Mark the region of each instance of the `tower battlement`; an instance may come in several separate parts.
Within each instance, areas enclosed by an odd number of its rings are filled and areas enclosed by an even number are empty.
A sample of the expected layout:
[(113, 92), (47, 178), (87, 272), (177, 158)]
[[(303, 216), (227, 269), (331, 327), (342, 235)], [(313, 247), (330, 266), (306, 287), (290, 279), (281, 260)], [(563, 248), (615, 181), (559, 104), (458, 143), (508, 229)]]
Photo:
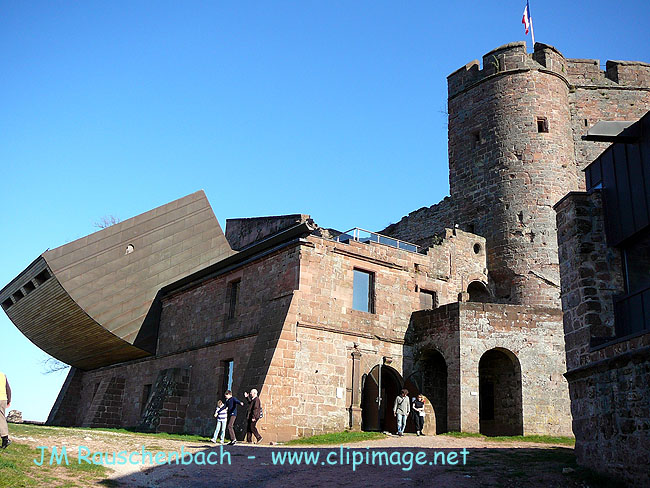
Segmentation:
[(568, 85), (574, 86), (623, 87), (650, 88), (650, 64), (636, 61), (606, 61), (606, 70), (601, 70), (598, 59), (577, 59), (565, 58), (561, 52), (551, 45), (536, 42), (532, 54), (527, 53), (525, 41), (520, 41), (503, 45), (486, 53), (482, 58), (482, 64), (476, 59), (448, 75), (448, 94), (450, 99), (472, 86), (494, 75), (518, 72), (524, 70), (542, 70), (556, 74), (565, 80)]
[(572, 85), (581, 86), (600, 86), (606, 88), (616, 86), (642, 88), (650, 89), (650, 64), (637, 61), (624, 61), (608, 60), (606, 63), (606, 69), (601, 71), (599, 60), (595, 59), (567, 59), (568, 76)]

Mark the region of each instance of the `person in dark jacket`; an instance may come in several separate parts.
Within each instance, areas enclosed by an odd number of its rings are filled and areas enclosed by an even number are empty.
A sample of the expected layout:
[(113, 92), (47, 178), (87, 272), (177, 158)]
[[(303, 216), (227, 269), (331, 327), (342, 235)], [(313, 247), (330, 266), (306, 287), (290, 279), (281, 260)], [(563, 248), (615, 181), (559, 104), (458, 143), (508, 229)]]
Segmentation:
[(227, 427), (229, 434), (231, 440), (228, 445), (233, 445), (237, 442), (234, 430), (234, 425), (237, 415), (237, 406), (239, 405), (243, 406), (244, 404), (237, 398), (232, 396), (232, 390), (227, 390), (225, 394), (226, 401), (225, 404), (227, 407), (228, 422)]
[(0, 372), (0, 435), (2, 442), (1, 449), (6, 449), (11, 442), (8, 436), (8, 426), (6, 420), (6, 409), (11, 405), (11, 389), (4, 373)]
[(425, 415), (425, 408), (424, 410), (425, 401), (423, 395), (419, 394), (418, 396), (413, 398), (412, 411), (416, 429), (417, 436), (424, 435), (423, 431)]
[(256, 389), (252, 389), (250, 393), (244, 393), (244, 395), (247, 399), (248, 403), (247, 426), (246, 439), (249, 444), (252, 440), (252, 435), (255, 436), (257, 445), (261, 442), (262, 438), (257, 428), (257, 423), (261, 417), (262, 408), (261, 407), (261, 402), (258, 396), (258, 393)]

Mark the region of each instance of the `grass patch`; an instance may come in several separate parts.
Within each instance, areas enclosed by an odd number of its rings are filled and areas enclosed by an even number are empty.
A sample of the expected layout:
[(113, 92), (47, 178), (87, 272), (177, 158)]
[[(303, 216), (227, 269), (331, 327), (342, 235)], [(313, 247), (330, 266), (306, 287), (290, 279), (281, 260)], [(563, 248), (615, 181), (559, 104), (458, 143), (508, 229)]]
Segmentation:
[(448, 432), (440, 435), (443, 435), (458, 438), (479, 438), (490, 441), (501, 442), (525, 442), (549, 444), (557, 444), (569, 446), (575, 446), (575, 438), (571, 437), (539, 435), (511, 436), (497, 436), (491, 437), (476, 433), (462, 432)]
[(10, 429), (10, 435), (28, 436), (33, 435), (44, 435), (49, 437), (68, 436), (75, 433), (84, 434), (95, 432), (104, 432), (133, 435), (149, 437), (156, 439), (191, 441), (206, 442), (210, 437), (187, 434), (152, 433), (140, 432), (133, 428), (98, 428), (76, 427), (57, 427), (23, 424), (11, 424)]
[(0, 488), (17, 487), (68, 486), (89, 486), (104, 481), (109, 470), (103, 466), (97, 465), (90, 465), (85, 463), (79, 464), (76, 458), (68, 456), (69, 464), (49, 465), (50, 455), (49, 450), (45, 455), (43, 465), (37, 466), (33, 460), (41, 461), (41, 451), (15, 441), (5, 450), (1, 451), (0, 458)]
[(91, 431), (108, 432), (126, 434), (150, 437), (158, 439), (192, 441), (204, 442), (210, 439), (209, 437), (190, 434), (172, 434), (163, 432), (157, 433), (153, 433), (141, 432), (133, 428), (78, 428), (78, 430)]
[(347, 431), (333, 433), (323, 434), (291, 440), (285, 444), (288, 445), (333, 445), (370, 440), (382, 439), (386, 437), (386, 435), (380, 432), (369, 432)]

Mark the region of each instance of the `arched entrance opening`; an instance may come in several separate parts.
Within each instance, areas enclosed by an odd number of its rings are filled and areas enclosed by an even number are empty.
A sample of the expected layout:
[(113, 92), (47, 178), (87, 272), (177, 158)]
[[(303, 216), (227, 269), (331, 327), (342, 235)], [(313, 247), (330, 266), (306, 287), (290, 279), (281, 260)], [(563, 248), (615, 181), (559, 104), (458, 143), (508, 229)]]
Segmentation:
[(520, 364), (516, 356), (511, 352), (505, 349), (497, 348), (485, 352), (479, 362), (479, 407), (480, 433), (488, 436), (511, 435), (523, 435), (522, 389)]
[(362, 409), (362, 430), (367, 431), (384, 431), (395, 432), (397, 428), (396, 418), (393, 414), (393, 404), (404, 384), (401, 376), (396, 370), (389, 366), (385, 365), (377, 365), (371, 369), (369, 373), (363, 377), (361, 405)]
[(442, 354), (433, 348), (422, 352), (420, 356), (417, 377), (420, 391), (428, 398), (435, 413), (436, 429), (437, 434), (447, 432), (448, 428), (447, 421), (447, 364)]
[(472, 281), (469, 285), (467, 289), (467, 293), (469, 294), (469, 302), (478, 302), (485, 303), (490, 301), (490, 294), (486, 286), (483, 282), (479, 281)]

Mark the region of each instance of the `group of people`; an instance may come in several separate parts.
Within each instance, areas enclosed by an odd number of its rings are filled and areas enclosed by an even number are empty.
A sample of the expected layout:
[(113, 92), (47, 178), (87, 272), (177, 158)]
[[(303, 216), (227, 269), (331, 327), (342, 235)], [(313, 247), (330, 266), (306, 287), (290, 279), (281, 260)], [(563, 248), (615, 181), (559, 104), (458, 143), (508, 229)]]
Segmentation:
[(423, 432), (425, 415), (424, 402), (424, 398), (422, 394), (419, 394), (411, 400), (409, 398), (407, 389), (402, 389), (399, 395), (396, 397), (393, 408), (393, 412), (397, 420), (397, 435), (402, 437), (409, 414), (412, 414), (416, 429), (417, 436), (425, 435)]
[(6, 412), (11, 403), (11, 389), (5, 374), (0, 371), (0, 436), (2, 441), (0, 449), (6, 449), (11, 442), (8, 436), (8, 427), (6, 419)]
[[(425, 414), (424, 403), (424, 398), (421, 393), (412, 399), (408, 398), (408, 389), (402, 389), (400, 395), (396, 397), (392, 411), (397, 419), (397, 435), (402, 437), (408, 416), (412, 413), (416, 428), (417, 435), (424, 435), (423, 431)], [(219, 399), (214, 415), (217, 420), (215, 432), (211, 439), (214, 444), (220, 436), (220, 443), (224, 444), (226, 429), (228, 430), (230, 441), (228, 445), (233, 445), (237, 443), (234, 427), (238, 412), (238, 406), (244, 406), (244, 402), (233, 396), (231, 390), (226, 390), (225, 395), (225, 402)], [(263, 415), (262, 405), (256, 389), (252, 389), (249, 393), (245, 391), (244, 395), (248, 404), (246, 438), (247, 442), (251, 443), (253, 435), (257, 444), (263, 440), (257, 428), (258, 422)], [(5, 449), (11, 442), (8, 436), (8, 427), (5, 413), (11, 402), (11, 389), (5, 374), (0, 371), (0, 436), (2, 441), (1, 449)]]
[[(227, 445), (233, 445), (237, 442), (235, 434), (234, 427), (238, 412), (238, 406), (244, 406), (244, 403), (232, 395), (232, 391), (228, 389), (225, 393), (225, 401), (218, 400), (214, 416), (218, 420), (214, 434), (211, 439), (212, 443), (217, 443), (217, 437), (220, 437), (220, 443), (224, 444), (225, 434), (227, 428), (231, 440)], [(254, 435), (257, 445), (263, 440), (257, 428), (257, 424), (263, 413), (261, 402), (256, 389), (252, 389), (249, 393), (245, 391), (244, 395), (248, 403), (246, 439), (250, 444)]]

